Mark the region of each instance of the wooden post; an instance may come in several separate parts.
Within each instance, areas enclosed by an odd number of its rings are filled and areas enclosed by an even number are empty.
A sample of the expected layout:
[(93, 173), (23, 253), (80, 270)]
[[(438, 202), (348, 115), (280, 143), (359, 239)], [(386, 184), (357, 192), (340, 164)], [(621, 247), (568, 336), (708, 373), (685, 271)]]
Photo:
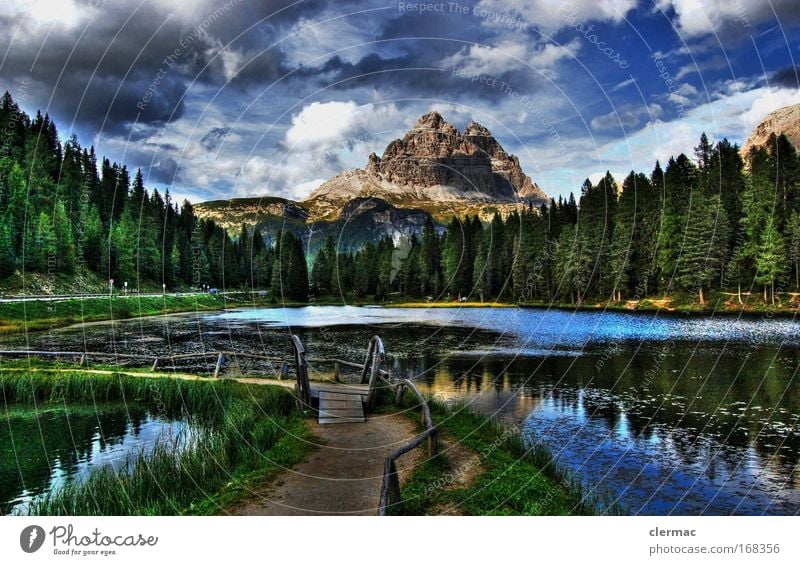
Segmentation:
[(305, 356), (305, 350), (298, 336), (292, 334), (292, 341), (295, 357), (297, 383), (296, 387), (298, 399), (301, 404), (302, 409), (308, 409), (311, 405), (310, 385), (308, 377), (307, 364)]
[(405, 391), (405, 385), (401, 383), (397, 387), (397, 389), (395, 399), (395, 404), (398, 405), (402, 404), (403, 399)]
[(219, 353), (218, 355), (216, 364), (213, 376), (214, 378), (218, 378), (224, 357), (222, 353)]
[(385, 476), (388, 478), (387, 491), (387, 507), (398, 503), (401, 501), (401, 494), (399, 480), (395, 462), (393, 458), (388, 458), (386, 462)]
[(428, 441), (428, 453), (430, 458), (436, 456), (438, 452), (438, 432), (434, 432), (433, 434), (429, 436)]
[(369, 343), (361, 375), (360, 384), (367, 384), (368, 380), (368, 374), (370, 362), (372, 355), (374, 344), (374, 339), (371, 339)]
[(337, 361), (335, 362), (334, 363), (334, 382), (340, 382), (340, 369), (339, 362)]
[(85, 363), (86, 359), (86, 355), (85, 353), (81, 355), (79, 362), (79, 367), (83, 367)]
[(284, 375), (288, 374), (288, 363), (284, 362), (282, 363), (281, 369), (278, 375), (278, 380), (283, 380)]
[(153, 372), (155, 371), (159, 362), (159, 357), (156, 357), (152, 365), (151, 370)]

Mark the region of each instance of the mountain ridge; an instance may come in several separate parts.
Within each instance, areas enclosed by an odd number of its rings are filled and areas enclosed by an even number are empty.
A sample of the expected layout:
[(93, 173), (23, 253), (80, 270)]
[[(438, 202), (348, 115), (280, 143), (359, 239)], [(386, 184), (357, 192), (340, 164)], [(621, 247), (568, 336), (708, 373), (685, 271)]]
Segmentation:
[[(381, 156), (371, 152), (365, 167), (343, 172), (322, 184), (305, 200), (313, 219), (334, 219), (342, 204), (352, 197), (378, 197), (400, 207), (415, 207), (428, 210), (444, 220), (448, 215), (480, 212), (481, 204), (491, 204), (492, 211), (508, 212), (519, 207), (520, 202), (538, 205), (547, 201), (548, 197), (522, 170), (517, 157), (506, 152), (488, 129), (474, 121), (469, 122), (463, 133), (449, 123), (437, 112), (430, 112), (420, 117), (413, 128), (400, 138), (389, 143)], [(437, 203), (444, 203), (445, 214), (436, 214)]]

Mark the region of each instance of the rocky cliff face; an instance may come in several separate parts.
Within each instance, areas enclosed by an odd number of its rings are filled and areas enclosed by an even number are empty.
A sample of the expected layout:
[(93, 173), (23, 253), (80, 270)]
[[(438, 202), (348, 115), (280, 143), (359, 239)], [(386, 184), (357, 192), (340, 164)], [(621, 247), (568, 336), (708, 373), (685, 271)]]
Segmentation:
[(253, 226), (271, 220), (282, 222), (286, 221), (294, 224), (305, 225), (309, 215), (307, 210), (302, 204), (291, 200), (275, 197), (256, 197), (204, 202), (193, 205), (194, 211), (199, 217), (212, 219), (219, 225), (227, 230), (238, 230), (243, 225)]
[(774, 111), (766, 116), (753, 131), (742, 148), (742, 152), (745, 156), (752, 147), (761, 146), (766, 144), (771, 134), (779, 135), (783, 132), (793, 144), (800, 149), (800, 104), (795, 104)]
[[(547, 200), (547, 196), (521, 169), (518, 159), (504, 150), (500, 144), (484, 126), (472, 121), (462, 132), (444, 120), (440, 114), (432, 112), (421, 117), (414, 126), (403, 138), (392, 141), (381, 156), (370, 154), (365, 168), (343, 173), (320, 186), (305, 202), (313, 219), (330, 219), (336, 217), (343, 203), (354, 197), (379, 197), (399, 207), (413, 207), (425, 209), (440, 217), (480, 209), (479, 204), (487, 204), (494, 211), (515, 208), (522, 202), (532, 202), (537, 205)], [(442, 213), (437, 215), (437, 204)]]
[(377, 241), (388, 236), (397, 242), (421, 233), (427, 218), (431, 217), (444, 223), (454, 216), (477, 215), (488, 221), (495, 212), (508, 213), (530, 203), (537, 205), (547, 201), (547, 196), (522, 170), (516, 157), (507, 153), (486, 127), (472, 121), (462, 133), (436, 112), (423, 115), (405, 136), (390, 143), (381, 156), (370, 154), (365, 168), (344, 172), (325, 182), (305, 201), (299, 202), (273, 197), (249, 198), (207, 202), (195, 205), (195, 211), (200, 217), (213, 218), (220, 226), (235, 232), (243, 225), (254, 226), (267, 236), (281, 229), (291, 230), (305, 240), (310, 254), (314, 254), (329, 234), (335, 236), (341, 248), (356, 249), (368, 241)]

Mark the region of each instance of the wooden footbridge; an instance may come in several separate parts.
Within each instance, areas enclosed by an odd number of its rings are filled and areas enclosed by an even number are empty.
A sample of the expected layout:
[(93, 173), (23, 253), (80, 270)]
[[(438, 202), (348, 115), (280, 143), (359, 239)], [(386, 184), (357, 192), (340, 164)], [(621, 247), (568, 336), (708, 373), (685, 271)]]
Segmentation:
[[(368, 414), (375, 409), (379, 399), (392, 401), (396, 404), (402, 404), (405, 392), (409, 390), (416, 400), (424, 430), (386, 458), (379, 502), (379, 515), (385, 515), (388, 508), (400, 501), (400, 485), (396, 462), (402, 456), (419, 447), (426, 446), (430, 458), (438, 453), (437, 429), (433, 422), (427, 401), (411, 380), (392, 377), (382, 366), (385, 360), (385, 351), (382, 339), (376, 335), (370, 339), (363, 364), (336, 358), (310, 358), (298, 335), (291, 335), (293, 359), (239, 352), (221, 351), (209, 351), (194, 353), (153, 356), (107, 352), (0, 350), (0, 357), (74, 358), (82, 368), (92, 358), (121, 362), (152, 361), (150, 368), (154, 372), (159, 368), (165, 368), (165, 361), (174, 361), (183, 359), (216, 358), (213, 378), (220, 378), (232, 360), (238, 364), (238, 358), (247, 358), (279, 364), (277, 378), (285, 387), (290, 365), (294, 365), (295, 379), (294, 388), (299, 410), (316, 414), (321, 425), (354, 424), (352, 433), (359, 434), (357, 424), (365, 422)], [(356, 374), (351, 382), (343, 382), (340, 375), (343, 368), (355, 370)], [(320, 371), (318, 366), (332, 366), (333, 371)], [(258, 379), (265, 384), (275, 383), (275, 379)], [(321, 378), (311, 379), (309, 373)]]

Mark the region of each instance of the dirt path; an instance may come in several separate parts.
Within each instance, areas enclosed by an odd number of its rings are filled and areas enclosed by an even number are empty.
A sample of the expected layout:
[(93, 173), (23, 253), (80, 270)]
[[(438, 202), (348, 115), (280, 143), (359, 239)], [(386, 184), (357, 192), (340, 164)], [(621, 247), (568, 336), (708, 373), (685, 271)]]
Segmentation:
[[(372, 415), (365, 423), (322, 425), (311, 423), (312, 433), (320, 439), (320, 444), (304, 462), (292, 469), (285, 471), (272, 483), (253, 493), (252, 499), (227, 510), (228, 515), (334, 515), (338, 514), (361, 515), (377, 515), (385, 458), (416, 435), (415, 425), (408, 417), (397, 415)], [(397, 463), (402, 483), (412, 467), (422, 461), (426, 454), (423, 449), (416, 449), (402, 457)]]

